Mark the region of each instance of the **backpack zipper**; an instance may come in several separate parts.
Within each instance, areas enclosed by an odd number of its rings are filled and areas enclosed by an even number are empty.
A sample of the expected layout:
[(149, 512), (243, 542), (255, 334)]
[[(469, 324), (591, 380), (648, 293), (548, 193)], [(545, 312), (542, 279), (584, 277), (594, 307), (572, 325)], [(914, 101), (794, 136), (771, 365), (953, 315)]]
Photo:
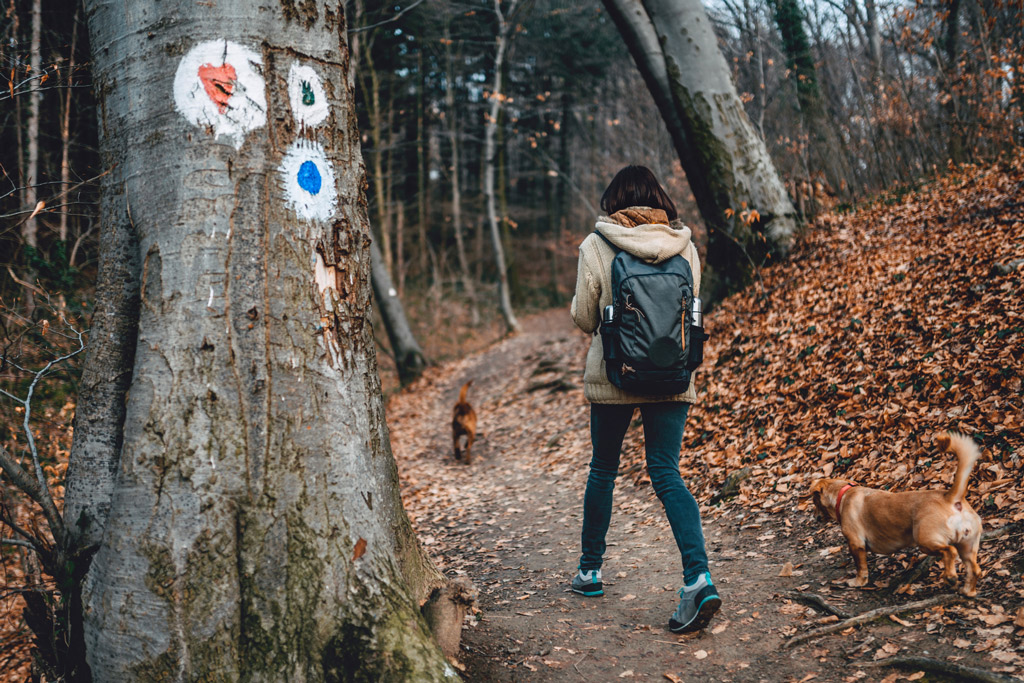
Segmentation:
[(646, 316), (641, 309), (633, 305), (631, 301), (631, 296), (628, 294), (626, 294), (624, 302), (624, 306), (625, 310), (637, 313), (642, 317), (646, 319)]

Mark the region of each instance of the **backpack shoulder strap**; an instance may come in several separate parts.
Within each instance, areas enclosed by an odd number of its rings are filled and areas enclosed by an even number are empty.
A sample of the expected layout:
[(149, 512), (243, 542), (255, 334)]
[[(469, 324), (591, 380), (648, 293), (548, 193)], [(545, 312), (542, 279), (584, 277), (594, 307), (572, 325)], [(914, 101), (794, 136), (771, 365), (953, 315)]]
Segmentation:
[(595, 230), (593, 233), (601, 239), (616, 253), (622, 250), (614, 244), (605, 236), (599, 231)]

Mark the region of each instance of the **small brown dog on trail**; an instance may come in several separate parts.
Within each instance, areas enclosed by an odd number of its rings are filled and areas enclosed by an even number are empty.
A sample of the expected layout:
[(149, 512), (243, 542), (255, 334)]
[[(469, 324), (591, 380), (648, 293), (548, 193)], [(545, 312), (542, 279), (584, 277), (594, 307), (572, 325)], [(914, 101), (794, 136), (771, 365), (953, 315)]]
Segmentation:
[(977, 557), (982, 528), (982, 520), (965, 499), (969, 479), (980, 453), (976, 444), (968, 437), (957, 434), (941, 434), (934, 440), (940, 451), (952, 451), (957, 455), (958, 463), (952, 486), (948, 491), (922, 491), (895, 493), (859, 486), (843, 480), (823, 479), (815, 481), (810, 489), (814, 505), (821, 517), (839, 522), (856, 564), (856, 576), (848, 581), (849, 585), (859, 587), (868, 583), (867, 550), (887, 555), (916, 544), (926, 553), (941, 556), (944, 568), (943, 578), (955, 585), (958, 576), (954, 565), (957, 553), (966, 566), (966, 579), (961, 591), (968, 596), (974, 596), (980, 573)]
[[(472, 463), (471, 448), (475, 439), (477, 422), (476, 412), (466, 399), (468, 389), (473, 380), (469, 380), (461, 388), (458, 401), (454, 406), (452, 422), (454, 449), (454, 457), (459, 460), (464, 454), (467, 465)], [(463, 452), (460, 446), (461, 437), (465, 437), (465, 447)]]

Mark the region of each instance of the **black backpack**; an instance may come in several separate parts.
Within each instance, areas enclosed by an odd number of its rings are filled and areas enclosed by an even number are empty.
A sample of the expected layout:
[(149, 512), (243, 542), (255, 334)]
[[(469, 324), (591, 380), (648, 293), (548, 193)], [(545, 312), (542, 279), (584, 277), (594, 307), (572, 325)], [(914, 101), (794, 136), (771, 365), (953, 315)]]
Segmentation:
[(649, 263), (615, 246), (602, 233), (596, 232), (616, 253), (611, 269), (612, 295), (612, 311), (603, 312), (600, 330), (607, 375), (612, 384), (627, 392), (644, 395), (669, 395), (681, 393), (688, 388), (692, 371), (701, 364), (703, 357), (703, 343), (708, 338), (702, 328), (693, 324), (694, 279), (690, 265), (681, 254), (656, 264)]

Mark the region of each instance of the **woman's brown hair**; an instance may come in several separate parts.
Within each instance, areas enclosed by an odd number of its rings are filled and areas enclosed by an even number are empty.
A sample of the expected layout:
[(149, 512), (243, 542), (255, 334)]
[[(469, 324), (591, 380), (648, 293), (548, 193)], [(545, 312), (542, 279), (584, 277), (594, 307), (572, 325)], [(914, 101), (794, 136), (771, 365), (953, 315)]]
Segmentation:
[(665, 210), (670, 221), (676, 219), (678, 214), (675, 206), (653, 173), (647, 167), (636, 165), (629, 165), (620, 170), (615, 176), (601, 197), (600, 207), (609, 215), (632, 206), (641, 206)]

